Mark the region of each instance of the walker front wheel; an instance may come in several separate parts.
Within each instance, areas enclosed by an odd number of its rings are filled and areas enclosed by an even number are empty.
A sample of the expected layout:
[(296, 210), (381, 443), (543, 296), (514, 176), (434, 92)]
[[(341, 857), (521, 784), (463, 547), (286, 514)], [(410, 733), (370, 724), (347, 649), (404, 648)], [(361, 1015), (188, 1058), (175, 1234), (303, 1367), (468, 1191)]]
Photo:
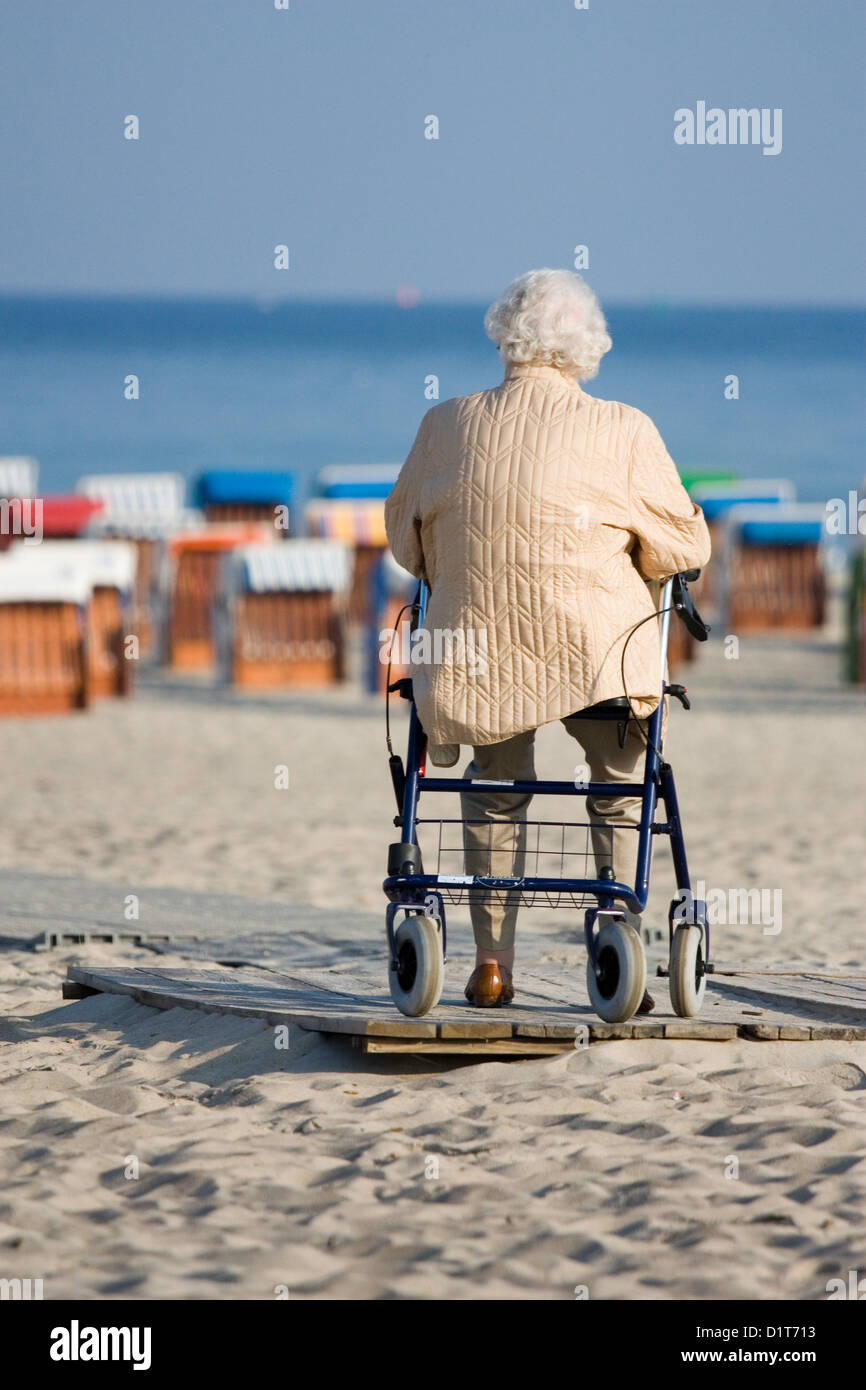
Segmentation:
[(424, 1015), (439, 1002), (444, 984), (444, 963), (440, 930), (436, 921), (425, 915), (412, 913), (401, 922), (395, 934), (397, 968), (390, 968), (389, 975), (391, 997), (400, 1012), (409, 1017), (418, 1017)]
[(595, 945), (599, 968), (598, 976), (591, 961), (587, 959), (587, 987), (592, 1007), (601, 1018), (608, 1022), (625, 1022), (635, 1014), (644, 996), (646, 985), (646, 963), (643, 945), (639, 934), (620, 917), (605, 921), (599, 930)]
[(672, 1007), (678, 1016), (687, 1018), (696, 1016), (699, 1012), (704, 998), (706, 979), (702, 929), (696, 925), (679, 925), (675, 930), (671, 944), (669, 964), (669, 988)]

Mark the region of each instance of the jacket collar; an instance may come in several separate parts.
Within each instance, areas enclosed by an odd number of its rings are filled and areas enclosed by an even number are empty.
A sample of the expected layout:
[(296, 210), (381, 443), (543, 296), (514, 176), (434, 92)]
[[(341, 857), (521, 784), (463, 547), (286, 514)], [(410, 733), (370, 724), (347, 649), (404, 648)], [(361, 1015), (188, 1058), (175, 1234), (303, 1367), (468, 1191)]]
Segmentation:
[(532, 362), (526, 363), (508, 363), (505, 371), (505, 380), (521, 377), (535, 377), (564, 383), (581, 393), (578, 379), (571, 374), (561, 371), (558, 367), (548, 364)]

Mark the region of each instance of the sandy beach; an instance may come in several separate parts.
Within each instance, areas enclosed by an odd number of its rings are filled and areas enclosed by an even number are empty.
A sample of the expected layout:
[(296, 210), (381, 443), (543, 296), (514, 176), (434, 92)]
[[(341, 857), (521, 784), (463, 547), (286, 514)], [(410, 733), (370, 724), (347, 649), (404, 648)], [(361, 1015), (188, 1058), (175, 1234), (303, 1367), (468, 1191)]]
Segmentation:
[[(479, 1061), (362, 1056), (343, 1043), (299, 1032), (282, 1052), (262, 1022), (177, 1010), (162, 1012), (108, 994), (62, 1003), (59, 988), (70, 961), (148, 963), (154, 952), (111, 944), (32, 949), (45, 930), (128, 930), (133, 899), (140, 931), (212, 937), (240, 956), (264, 945), (278, 959), (322, 965), (356, 956), (385, 962), (381, 882), (392, 814), (381, 703), (352, 690), (259, 698), (217, 694), (204, 682), (146, 678), (132, 701), (104, 703), (82, 717), (0, 723), (0, 751), (6, 770), (6, 832), (0, 844), (3, 1013), (0, 1242), (5, 1277), (43, 1277), (46, 1298), (209, 1298), (686, 1299), (823, 1300), (828, 1282), (862, 1266), (866, 1226), (866, 1043), (618, 1041), (543, 1060)], [(737, 663), (713, 640), (686, 678), (695, 708), (674, 712), (667, 750), (677, 772), (693, 873), (712, 887), (781, 890), (780, 930), (756, 921), (719, 926), (715, 959), (864, 971), (861, 812), (866, 796), (862, 696), (838, 684), (838, 650), (823, 637), (743, 641)], [(537, 911), (522, 915), (516, 965), (555, 964), (578, 979), (585, 959), (573, 914)], [(573, 750), (560, 729), (539, 737), (539, 774), (560, 775)], [(472, 939), (456, 913), (448, 978), (463, 985)], [(659, 856), (647, 920), (663, 925), (673, 872)], [(167, 964), (209, 949), (177, 942), (159, 960)], [(273, 785), (278, 766), (289, 768), (288, 790)]]

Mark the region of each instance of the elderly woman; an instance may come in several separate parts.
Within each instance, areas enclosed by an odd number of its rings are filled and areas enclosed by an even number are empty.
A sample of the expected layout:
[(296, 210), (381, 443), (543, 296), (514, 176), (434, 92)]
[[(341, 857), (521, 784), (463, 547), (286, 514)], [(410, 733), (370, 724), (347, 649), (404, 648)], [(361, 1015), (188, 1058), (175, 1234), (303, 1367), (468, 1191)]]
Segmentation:
[[(602, 312), (590, 288), (574, 273), (542, 268), (517, 278), (487, 312), (484, 329), (500, 349), (505, 379), (495, 388), (441, 402), (427, 412), (386, 506), (387, 535), (396, 560), (431, 588), (425, 628), (464, 636), (446, 648), (449, 658), (416, 667), (413, 693), (433, 764), (453, 766), (461, 744), (473, 746), (467, 779), (534, 780), (534, 738), (537, 727), (559, 720), (582, 747), (591, 781), (635, 781), (644, 747), (645, 721), (659, 702), (659, 626), (649, 621), (636, 629), (625, 654), (625, 688), (622, 673), (623, 647), (633, 627), (655, 610), (647, 582), (707, 563), (711, 545), (702, 512), (692, 503), (653, 421), (636, 408), (587, 395), (579, 383), (594, 377), (611, 343)], [(466, 873), (522, 875), (529, 795), (463, 793)], [(486, 896), (471, 904), (477, 959), (465, 996), (480, 1007), (511, 1000), (517, 901)], [(628, 694), (635, 715), (621, 748), (618, 721), (573, 720), (570, 715)], [(608, 826), (635, 825), (639, 803), (634, 798), (588, 799), (589, 815)], [(607, 864), (618, 877), (613, 843), (622, 837), (602, 831), (605, 848), (594, 838), (598, 873)]]

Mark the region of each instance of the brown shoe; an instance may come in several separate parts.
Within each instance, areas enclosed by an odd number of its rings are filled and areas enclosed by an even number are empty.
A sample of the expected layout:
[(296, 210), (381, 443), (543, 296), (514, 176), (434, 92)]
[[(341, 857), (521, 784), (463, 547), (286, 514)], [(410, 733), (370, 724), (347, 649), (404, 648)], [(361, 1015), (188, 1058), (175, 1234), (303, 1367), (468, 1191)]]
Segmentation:
[(511, 973), (504, 967), (489, 962), (475, 968), (465, 988), (465, 997), (474, 1007), (497, 1007), (512, 1002), (514, 995), (514, 991)]

